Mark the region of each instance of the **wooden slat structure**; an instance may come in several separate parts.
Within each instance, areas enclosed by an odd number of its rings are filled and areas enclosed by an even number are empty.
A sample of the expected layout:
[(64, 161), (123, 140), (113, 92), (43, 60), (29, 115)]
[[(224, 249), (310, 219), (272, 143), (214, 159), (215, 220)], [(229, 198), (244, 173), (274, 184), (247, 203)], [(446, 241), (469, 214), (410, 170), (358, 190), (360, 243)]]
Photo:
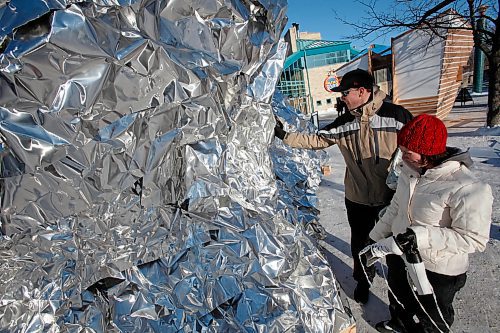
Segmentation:
[[(442, 30), (441, 34), (444, 39), (432, 35), (422, 30), (411, 30), (404, 33), (392, 40), (392, 61), (394, 77), (393, 82), (393, 101), (405, 107), (414, 114), (426, 113), (435, 115), (441, 119), (445, 118), (451, 111), (462, 83), (462, 72), (468, 61), (473, 49), (473, 40), (472, 31), (458, 28), (465, 23), (457, 19), (456, 24), (457, 28), (453, 29)], [(453, 11), (442, 15), (453, 15)]]
[(472, 31), (466, 30), (455, 30), (448, 30), (448, 32), (444, 49), (442, 67), (438, 95), (438, 102), (436, 112), (436, 116), (443, 119), (450, 113), (461, 85), (462, 81), (462, 69), (466, 66), (473, 48), (473, 36)]
[(400, 100), (396, 103), (404, 107), (408, 110), (414, 115), (423, 114), (421, 113), (435, 114), (438, 107), (438, 96), (431, 96), (427, 97), (415, 98), (412, 99)]

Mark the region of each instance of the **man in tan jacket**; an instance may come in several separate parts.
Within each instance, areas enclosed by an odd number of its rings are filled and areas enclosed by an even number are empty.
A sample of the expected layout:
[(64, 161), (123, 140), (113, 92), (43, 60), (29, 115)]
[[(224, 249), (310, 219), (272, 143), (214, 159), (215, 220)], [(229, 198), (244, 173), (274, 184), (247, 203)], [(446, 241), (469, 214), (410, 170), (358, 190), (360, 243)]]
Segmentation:
[(345, 202), (348, 220), (351, 230), (351, 250), (354, 261), (353, 276), (358, 283), (354, 292), (354, 299), (360, 303), (366, 303), (368, 299), (370, 282), (376, 273), (373, 267), (365, 268), (368, 278), (364, 274), (362, 265), (359, 259), (359, 253), (370, 241), (368, 234), (375, 224), (378, 218), (378, 214), (391, 200), (393, 193), (386, 185), (386, 179), (391, 158), (397, 147), (397, 133), (413, 116), (403, 107), (384, 101), (386, 94), (375, 86), (373, 78), (369, 73), (360, 69), (345, 73), (339, 86), (332, 90), (342, 93), (341, 99), (346, 104), (349, 111), (341, 115), (331, 123), (314, 135), (299, 133), (285, 133), (281, 127), (277, 126), (275, 130), (276, 136), (282, 139), (285, 144), (298, 148), (321, 149), (337, 144), (342, 154), (346, 164), (345, 185)]

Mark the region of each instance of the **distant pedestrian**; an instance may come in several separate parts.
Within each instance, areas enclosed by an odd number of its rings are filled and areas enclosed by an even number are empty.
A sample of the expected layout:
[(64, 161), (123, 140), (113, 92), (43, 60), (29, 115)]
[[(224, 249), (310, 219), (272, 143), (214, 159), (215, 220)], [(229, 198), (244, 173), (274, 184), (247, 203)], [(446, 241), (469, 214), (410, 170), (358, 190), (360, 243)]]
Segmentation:
[(346, 112), (347, 107), (345, 103), (341, 98), (342, 97), (337, 97), (336, 100), (336, 105), (335, 105), (338, 115), (339, 116), (340, 116)]
[[(489, 238), (493, 198), (490, 186), (476, 179), (468, 168), (473, 164), (469, 154), (456, 148), (446, 147), (447, 131), (442, 121), (435, 117), (423, 114), (417, 117), (404, 126), (398, 135), (398, 144), (403, 153), (401, 170), (395, 195), (384, 214), (370, 233), (370, 238), (378, 242), (372, 246), (384, 244), (387, 256), (389, 295), (391, 319), (377, 324), (376, 329), (381, 332), (448, 332), (454, 320), (453, 300), (457, 292), (464, 286), (469, 262), (467, 254), (484, 250)], [(403, 259), (397, 254), (401, 254), (398, 244), (411, 243), (419, 252), (425, 266), (426, 275), (434, 291), (435, 298), (431, 295), (415, 296), (408, 281)], [(414, 319), (415, 315), (419, 319), (417, 324)]]
[(390, 160), (397, 147), (397, 132), (413, 117), (408, 111), (400, 106), (384, 101), (386, 94), (375, 86), (373, 76), (361, 69), (357, 69), (345, 74), (338, 87), (331, 89), (342, 94), (341, 99), (345, 104), (348, 110), (316, 134), (292, 133), (287, 133), (278, 125), (275, 130), (276, 136), (282, 139), (285, 144), (298, 148), (321, 149), (337, 144), (342, 154), (346, 164), (345, 185), (345, 203), (348, 220), (351, 230), (351, 250), (354, 261), (353, 270), (353, 276), (357, 283), (354, 293), (354, 299), (360, 303), (368, 302), (370, 282), (376, 273), (373, 267), (366, 268), (368, 279), (364, 273), (362, 265), (359, 259), (359, 252), (370, 242), (368, 234), (375, 224), (379, 213), (390, 201), (394, 192), (387, 187), (386, 182)]

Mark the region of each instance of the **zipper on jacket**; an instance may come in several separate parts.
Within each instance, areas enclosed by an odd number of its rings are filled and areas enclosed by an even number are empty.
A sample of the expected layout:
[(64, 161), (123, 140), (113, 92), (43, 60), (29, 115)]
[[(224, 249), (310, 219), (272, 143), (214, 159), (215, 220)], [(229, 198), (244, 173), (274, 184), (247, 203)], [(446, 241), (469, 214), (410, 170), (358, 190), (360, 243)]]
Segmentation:
[[(409, 224), (412, 225), (412, 220), (410, 214), (410, 208), (413, 197), (416, 190), (416, 188), (420, 180), (420, 177), (410, 176), (410, 178), (417, 178), (416, 179), (415, 184), (413, 187), (413, 192), (412, 190), (410, 185), (410, 195), (408, 202), (407, 212)], [(411, 186), (411, 179), (410, 180), (410, 184)]]
[(377, 164), (379, 164), (380, 156), (380, 150), (378, 136), (378, 130), (375, 130), (372, 128), (374, 144), (373, 150), (374, 148), (375, 162)]
[(356, 157), (356, 161), (358, 165), (360, 165), (362, 164), (361, 151), (360, 145), (359, 140), (360, 142), (360, 136), (361, 124), (358, 119), (360, 130), (356, 131), (355, 132), (355, 139)]

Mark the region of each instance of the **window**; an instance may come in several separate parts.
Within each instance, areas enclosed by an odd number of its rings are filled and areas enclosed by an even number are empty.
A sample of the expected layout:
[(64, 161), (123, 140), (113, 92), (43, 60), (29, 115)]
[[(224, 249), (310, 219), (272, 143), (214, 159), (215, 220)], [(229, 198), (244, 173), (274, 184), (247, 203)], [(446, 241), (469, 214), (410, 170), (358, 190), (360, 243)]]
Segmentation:
[(317, 100), (319, 101), (316, 101), (316, 106), (321, 106), (322, 105), (322, 101), (321, 100)]
[(348, 50), (342, 50), (340, 51), (336, 51), (322, 54), (312, 55), (308, 55), (306, 58), (307, 63), (307, 67), (311, 68), (324, 66), (338, 63), (347, 62), (351, 59)]
[(457, 75), (456, 82), (462, 82), (463, 78), (463, 66), (459, 66), (458, 69)]
[(326, 103), (328, 104), (332, 104), (332, 102), (331, 98), (327, 98), (329, 99), (326, 99)]
[(301, 60), (299, 59), (282, 73), (279, 81), (277, 87), (283, 94), (291, 98), (301, 97), (305, 97), (305, 85), (302, 68)]
[(382, 69), (381, 69), (374, 71), (373, 76), (374, 74), (375, 83), (379, 83), (384, 82), (391, 81), (391, 73), (388, 68), (384, 68)]

